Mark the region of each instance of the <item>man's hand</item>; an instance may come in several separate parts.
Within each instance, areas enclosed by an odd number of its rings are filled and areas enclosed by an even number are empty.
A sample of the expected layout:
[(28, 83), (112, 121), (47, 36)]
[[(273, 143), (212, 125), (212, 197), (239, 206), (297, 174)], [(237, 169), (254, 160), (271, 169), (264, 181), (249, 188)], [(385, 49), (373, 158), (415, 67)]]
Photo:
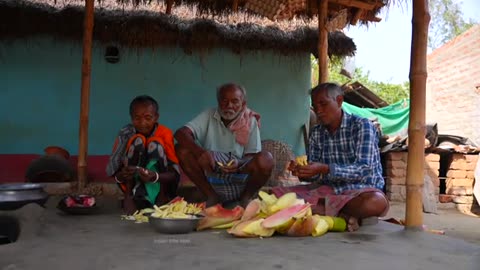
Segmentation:
[(300, 178), (311, 178), (319, 174), (323, 174), (328, 173), (329, 170), (328, 165), (321, 163), (315, 162), (311, 162), (307, 165), (302, 166), (297, 164), (293, 161), (292, 160), (288, 168), (292, 171), (293, 175), (297, 176)]
[(157, 175), (156, 172), (142, 168), (139, 168), (138, 171), (139, 177), (142, 182), (146, 183), (155, 181)]
[[(239, 163), (237, 159), (233, 159), (226, 164), (222, 166), (220, 166), (221, 171), (227, 173), (236, 173), (238, 171)], [(228, 165), (229, 164), (231, 165)]]
[(215, 166), (215, 162), (212, 156), (209, 151), (205, 151), (199, 156), (198, 161), (198, 163), (202, 169), (206, 174), (210, 173), (214, 170)]

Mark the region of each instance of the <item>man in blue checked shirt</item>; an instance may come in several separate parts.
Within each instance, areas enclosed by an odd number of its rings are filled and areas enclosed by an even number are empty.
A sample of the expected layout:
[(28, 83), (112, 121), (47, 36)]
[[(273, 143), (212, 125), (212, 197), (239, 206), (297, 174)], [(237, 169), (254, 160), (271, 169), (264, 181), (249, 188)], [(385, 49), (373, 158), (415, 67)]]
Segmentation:
[(360, 221), (366, 218), (384, 216), (389, 208), (389, 204), (382, 190), (384, 186), (378, 141), (378, 132), (370, 120), (349, 114), (342, 110), (343, 96), (343, 89), (335, 83), (322, 83), (311, 90), (311, 99), (314, 110), (320, 123), (311, 130), (308, 153), (308, 165), (301, 165), (292, 160), (289, 168), (294, 174), (304, 181), (315, 181), (314, 185), (291, 187), (277, 187), (272, 190), (276, 196), (280, 196), (287, 192), (296, 192), (298, 196), (303, 198), (314, 206), (314, 212), (324, 215), (344, 217), (348, 224), (348, 230), (353, 231), (358, 229)]

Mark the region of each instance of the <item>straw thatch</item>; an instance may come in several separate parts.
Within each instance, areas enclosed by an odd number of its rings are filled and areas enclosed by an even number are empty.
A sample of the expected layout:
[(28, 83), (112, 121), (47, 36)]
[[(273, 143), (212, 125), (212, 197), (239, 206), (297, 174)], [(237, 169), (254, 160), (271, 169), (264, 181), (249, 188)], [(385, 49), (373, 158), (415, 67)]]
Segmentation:
[[(206, 16), (199, 16), (195, 7), (189, 6), (176, 7), (172, 15), (167, 15), (158, 11), (163, 9), (163, 4), (136, 7), (119, 5), (111, 1), (103, 0), (95, 11), (94, 39), (104, 44), (117, 44), (132, 48), (180, 47), (188, 53), (198, 50), (206, 50), (217, 47), (229, 48), (238, 54), (244, 51), (271, 50), (283, 54), (290, 54), (306, 52), (316, 53), (318, 34), (312, 22), (297, 20), (282, 23), (268, 21), (259, 17), (251, 16), (241, 13), (222, 17)], [(30, 1), (0, 0), (0, 40), (10, 40), (49, 35), (59, 39), (76, 40), (81, 41), (83, 32), (83, 19), (84, 11), (81, 1)], [(332, 32), (329, 36), (329, 55), (350, 56), (354, 54), (356, 47), (352, 40), (341, 32)]]
[[(297, 16), (312, 18), (318, 14), (318, 0), (115, 0), (120, 3), (126, 3), (134, 5), (145, 4), (149, 4), (169, 1), (174, 3), (174, 6), (191, 5), (195, 5), (201, 14), (211, 14), (220, 15), (229, 14), (236, 11), (233, 6), (238, 10), (255, 13), (269, 18), (273, 20), (289, 20)], [(329, 7), (329, 19), (333, 18), (340, 11), (345, 9), (348, 13), (348, 21), (351, 22), (356, 15), (362, 23), (377, 22), (380, 20), (376, 16), (384, 6), (387, 6), (392, 0), (331, 0), (328, 5)]]

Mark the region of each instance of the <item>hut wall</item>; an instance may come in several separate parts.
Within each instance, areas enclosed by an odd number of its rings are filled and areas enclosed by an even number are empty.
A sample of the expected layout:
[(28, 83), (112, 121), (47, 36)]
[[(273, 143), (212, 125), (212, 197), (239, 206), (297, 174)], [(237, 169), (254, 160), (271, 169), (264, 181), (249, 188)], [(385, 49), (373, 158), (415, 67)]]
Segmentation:
[[(261, 124), (262, 139), (281, 140), (291, 145), (297, 154), (304, 153), (301, 127), (308, 119), (308, 90), (310, 86), (310, 56), (306, 53), (290, 56), (283, 56), (269, 52), (244, 53), (239, 55), (225, 49), (215, 49), (208, 52), (195, 52), (188, 56), (183, 50), (174, 48), (136, 49), (120, 48), (120, 61), (115, 64), (107, 63), (104, 57), (105, 47), (96, 43), (93, 49), (89, 137), (89, 155), (106, 155), (110, 152), (114, 138), (121, 127), (129, 122), (128, 108), (130, 100), (136, 95), (149, 94), (158, 100), (160, 109), (160, 122), (174, 130), (180, 127), (205, 108), (216, 106), (216, 87), (225, 82), (236, 82), (246, 86), (249, 106), (262, 115)], [(41, 154), (45, 146), (58, 145), (67, 149), (74, 156), (78, 150), (78, 131), (80, 100), (81, 44), (43, 37), (0, 44), (0, 97), (0, 154)]]

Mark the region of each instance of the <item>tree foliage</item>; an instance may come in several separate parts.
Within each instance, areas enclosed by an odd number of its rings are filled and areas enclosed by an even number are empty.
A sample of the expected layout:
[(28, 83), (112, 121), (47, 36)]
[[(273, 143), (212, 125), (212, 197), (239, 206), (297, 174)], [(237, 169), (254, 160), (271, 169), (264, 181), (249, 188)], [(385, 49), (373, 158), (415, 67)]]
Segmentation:
[[(409, 97), (409, 82), (405, 82), (402, 84), (395, 84), (375, 81), (369, 78), (369, 72), (365, 72), (360, 68), (356, 68), (351, 79), (341, 74), (340, 73), (343, 66), (343, 60), (338, 58), (333, 58), (329, 63), (329, 77), (328, 81), (337, 83), (341, 85), (358, 81), (381, 98), (391, 104)], [(311, 57), (312, 69), (312, 86), (318, 85), (318, 63), (314, 56)]]
[(431, 18), (429, 28), (428, 47), (433, 50), (441, 46), (467, 30), (476, 24), (471, 18), (467, 23), (463, 18), (463, 14), (460, 8), (461, 1), (445, 0), (430, 0), (429, 5), (429, 10)]

